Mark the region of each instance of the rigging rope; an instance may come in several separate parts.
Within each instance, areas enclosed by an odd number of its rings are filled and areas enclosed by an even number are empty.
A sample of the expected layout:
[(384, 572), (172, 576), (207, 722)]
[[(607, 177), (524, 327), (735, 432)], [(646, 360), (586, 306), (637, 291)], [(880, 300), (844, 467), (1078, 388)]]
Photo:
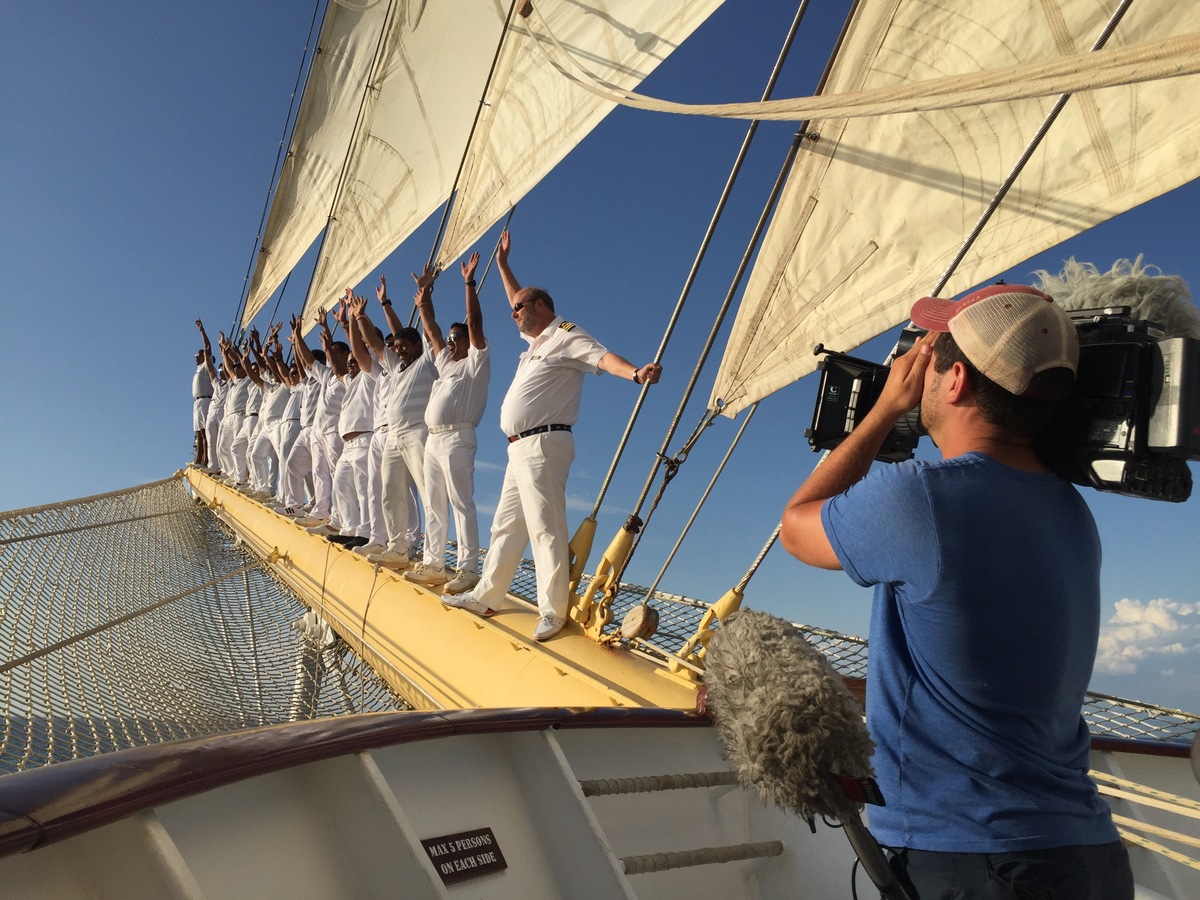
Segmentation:
[(359, 108), (333, 194), (325, 226), (322, 230), (316, 256), (317, 261), (313, 268), (302, 307), (302, 311), (308, 307), (309, 299), (321, 265), (324, 247), (328, 238), (330, 224), (335, 221), (334, 214), (342, 195), (353, 154), (361, 135), (369, 100), (377, 90), (375, 86), (384, 52), (387, 37), (390, 33), (395, 20), (396, 0), (389, 0), (389, 5), (385, 15), (373, 58), (364, 86)]
[[(724, 211), (760, 123), (753, 120), (749, 125), (694, 259), (652, 362), (660, 363), (680, 317)], [(648, 385), (643, 385), (597, 496), (590, 518), (597, 516), (647, 395)], [(762, 94), (763, 101), (769, 99), (778, 81), (800, 25), (809, 4), (809, 0), (801, 0), (781, 47)], [(670, 439), (664, 440), (660, 453), (665, 453)], [(677, 414), (676, 424), (683, 411), (682, 406)]]
[[(305, 62), (308, 58), (309, 48), (323, 0), (316, 0), (290, 99), (285, 121), (259, 221), (258, 230), (253, 243), (251, 256), (244, 279), (241, 293), (231, 330), (231, 339), (236, 340), (240, 335), (242, 319), (248, 299), (250, 282), (255, 265), (261, 251), (260, 247), (264, 228), (273, 195), (277, 185), (281, 162), (285, 155), (289, 129), (292, 124), (292, 118), (297, 106), (296, 100), (303, 77), (306, 87), (307, 80), (312, 71), (311, 64), (306, 73)], [(286, 287), (286, 279), (280, 291), (280, 298)]]
[[(1057, 100), (1030, 141), (1005, 180), (995, 193), (987, 208), (982, 212), (976, 223), (939, 279), (930, 296), (938, 296), (972, 247), (1043, 140), (1071, 97), (1071, 93), (1063, 93)], [(1102, 50), (1131, 5), (1132, 0), (1124, 0), (1112, 15), (1090, 50), (1092, 54)]]
[[(1088, 53), (1007, 68), (841, 94), (741, 103), (711, 104), (685, 104), (649, 97), (612, 85), (590, 71), (547, 29), (545, 35), (567, 63), (555, 67), (581, 88), (620, 105), (652, 111), (723, 118), (792, 121), (804, 119), (842, 119), (957, 108), (1116, 87), (1200, 73), (1200, 34), (1187, 34), (1159, 41), (1150, 41), (1120, 49)], [(567, 67), (578, 69), (581, 75), (572, 74)]]
[[(631, 520), (636, 516), (649, 491), (660, 465), (666, 459), (665, 455), (676, 428), (714, 343), (722, 323), (771, 213), (781, 194), (802, 142), (807, 135), (809, 122), (803, 121), (797, 130), (790, 145), (779, 173), (768, 197), (729, 290), (723, 302), (685, 391), (685, 395), (674, 418), (669, 426), (660, 451), (652, 467), (638, 500)], [(818, 92), (823, 89), (831, 74), (834, 61), (844, 43), (858, 6), (856, 1), (848, 13), (817, 85)], [(615, 581), (619, 583), (633, 555), (631, 550), (615, 574)], [(686, 451), (698, 437), (699, 427), (685, 447)], [(719, 408), (705, 413), (714, 418), (720, 412)], [(806, 5), (802, 2), (796, 17), (801, 17)], [(745, 580), (756, 570), (760, 558)]]
[(432, 266), (436, 258), (455, 198), (459, 182), (466, 165), (471, 149), (472, 142), (484, 109), (488, 106), (487, 98), (503, 47), (510, 34), (512, 18), (517, 7), (524, 0), (511, 0), (509, 9), (485, 82), (476, 111), (452, 185), (449, 196), (444, 205), (442, 218), (435, 236), (427, 264)]
[[(648, 604), (695, 521), (701, 509), (706, 502), (734, 451), (738, 445), (759, 404), (755, 402), (749, 410), (725, 454), (673, 547), (669, 553), (660, 571), (649, 588), (647, 588), (643, 604)], [(635, 539), (634, 548), (636, 549), (637, 539)]]

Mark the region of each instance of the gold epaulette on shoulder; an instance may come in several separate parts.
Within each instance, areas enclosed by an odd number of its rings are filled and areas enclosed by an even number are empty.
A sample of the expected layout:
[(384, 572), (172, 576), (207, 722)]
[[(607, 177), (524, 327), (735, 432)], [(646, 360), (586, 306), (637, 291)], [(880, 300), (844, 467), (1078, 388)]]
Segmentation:
[(560, 324), (559, 328), (563, 330), (568, 332), (572, 330), (576, 327), (575, 323), (564, 321)]

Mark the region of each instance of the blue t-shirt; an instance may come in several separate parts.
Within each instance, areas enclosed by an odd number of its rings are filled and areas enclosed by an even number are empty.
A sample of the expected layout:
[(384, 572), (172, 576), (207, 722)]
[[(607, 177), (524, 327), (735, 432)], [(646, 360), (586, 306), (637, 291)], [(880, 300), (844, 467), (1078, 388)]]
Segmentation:
[(1006, 852), (1115, 841), (1118, 837), (1107, 808), (1087, 774), (1090, 738), (1080, 711), (1093, 666), (1098, 639), (1100, 546), (1094, 520), (1075, 487), (1053, 475), (1023, 472), (976, 453), (937, 462), (910, 462), (884, 467), (822, 506), (823, 526), (845, 571), (860, 585), (874, 585), (866, 723), (877, 747), (873, 763), (887, 807), (870, 807), (872, 833), (885, 845), (948, 852)]

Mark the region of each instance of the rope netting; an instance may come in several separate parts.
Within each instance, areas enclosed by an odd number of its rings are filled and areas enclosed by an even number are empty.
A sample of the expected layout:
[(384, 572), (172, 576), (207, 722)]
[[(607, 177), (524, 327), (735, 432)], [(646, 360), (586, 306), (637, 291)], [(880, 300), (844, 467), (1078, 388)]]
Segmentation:
[[(402, 701), (230, 532), (172, 478), (128, 490), (0, 515), (0, 774), (118, 749), (293, 720), (403, 707)], [(1083, 712), (1094, 734), (1184, 743), (1200, 728), (1200, 715), (1099, 694), (1089, 694)], [(701, 601), (656, 590), (651, 599), (660, 616), (658, 632), (635, 649), (665, 663), (682, 650), (709, 606)], [(866, 678), (867, 641), (802, 624), (798, 626), (842, 675)], [(625, 614), (645, 600), (646, 588), (624, 584), (613, 603), (614, 633)], [(528, 559), (518, 569), (510, 592), (532, 603), (536, 593), (534, 568)]]
[(194, 503), (175, 478), (71, 502), (0, 514), (0, 773), (141, 745), (299, 719), (396, 708), (401, 705), (374, 673), (332, 636), (303, 620), (307, 607), (269, 574), (202, 505)]

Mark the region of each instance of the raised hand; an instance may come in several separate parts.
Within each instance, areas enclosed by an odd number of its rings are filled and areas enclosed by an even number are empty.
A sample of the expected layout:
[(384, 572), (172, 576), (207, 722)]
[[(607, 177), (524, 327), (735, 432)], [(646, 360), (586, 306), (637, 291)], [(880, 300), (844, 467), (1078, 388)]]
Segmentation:
[(386, 277), (382, 275), (380, 277), (380, 284), (376, 289), (377, 298), (381, 305), (388, 301), (387, 292)]
[(430, 265), (426, 264), (420, 277), (415, 273), (411, 273), (413, 279), (420, 290), (431, 289), (434, 283), (440, 273)]
[(511, 236), (509, 231), (506, 230), (502, 232), (496, 253), (496, 258), (499, 263), (504, 263), (507, 261), (511, 247)]
[(460, 264), (461, 271), (464, 281), (469, 281), (473, 280), (476, 269), (480, 259), (480, 253), (474, 252), (469, 259)]

